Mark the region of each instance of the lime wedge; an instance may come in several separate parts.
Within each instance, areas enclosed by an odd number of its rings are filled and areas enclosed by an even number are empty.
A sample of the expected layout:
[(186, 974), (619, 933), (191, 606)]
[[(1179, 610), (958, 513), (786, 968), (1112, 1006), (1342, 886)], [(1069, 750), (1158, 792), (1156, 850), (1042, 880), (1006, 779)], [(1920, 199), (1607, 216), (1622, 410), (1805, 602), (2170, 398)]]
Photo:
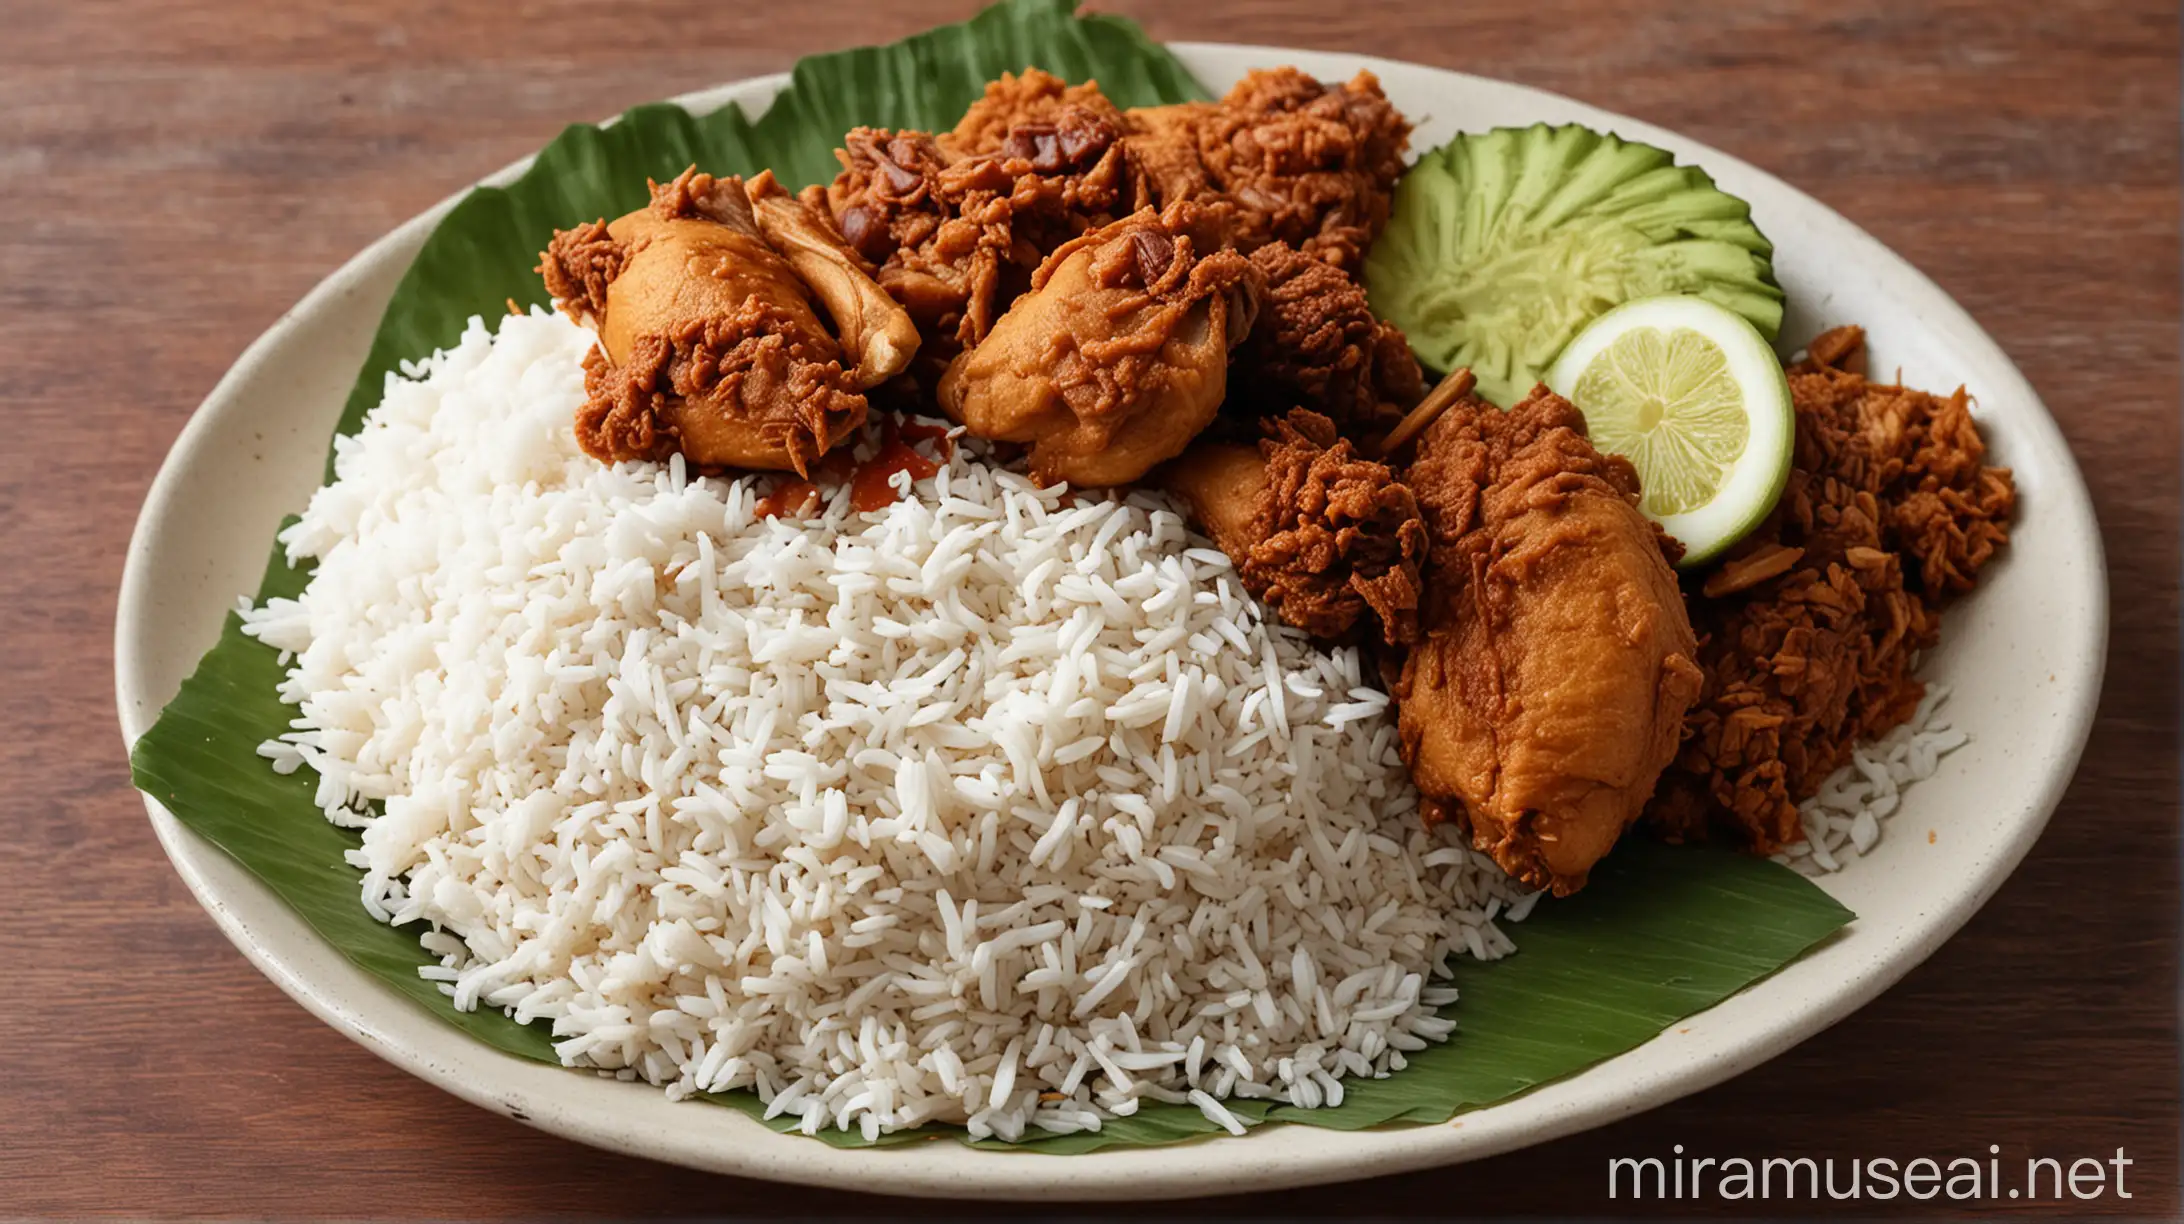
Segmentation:
[(1787, 381), (1771, 346), (1750, 322), (1728, 309), (1694, 296), (1674, 295), (1635, 300), (1607, 312), (1577, 335), (1555, 360), (1547, 384), (1581, 409), (1596, 447), (1629, 458), (1642, 480), (1642, 511), (1685, 545), (1685, 568), (1709, 561), (1756, 527), (1779, 500), (1791, 465), (1794, 421)]

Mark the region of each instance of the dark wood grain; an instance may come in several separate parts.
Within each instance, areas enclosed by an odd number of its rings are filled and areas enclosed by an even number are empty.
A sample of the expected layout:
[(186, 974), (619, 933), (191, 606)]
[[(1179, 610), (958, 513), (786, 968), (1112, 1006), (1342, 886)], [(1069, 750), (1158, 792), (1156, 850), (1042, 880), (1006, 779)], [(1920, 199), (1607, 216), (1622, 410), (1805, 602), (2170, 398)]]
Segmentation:
[[(166, 864), (128, 783), (110, 696), (110, 617), (125, 543), (141, 495), (186, 417), (237, 353), (315, 282), (371, 239), (464, 183), (537, 147), (567, 122), (968, 15), (970, 0), (875, 0), (783, 5), (656, 0), (455, 6), (437, 0), (31, 3), (0, 4), (0, 682), (0, 942), (14, 987), (0, 1006), (0, 1215), (754, 1215), (957, 1210), (734, 1182), (595, 1153), (465, 1105), (381, 1063), (286, 1000), (227, 945)], [(1536, 84), (1678, 129), (1775, 172), (1845, 213), (1935, 277), (2011, 352), (2056, 413), (2094, 489), (2115, 594), (2110, 673), (2091, 747), (2053, 826), (2019, 871), (1958, 937), (1874, 1005), (1767, 1066), (1713, 1090), (1595, 1132), (1467, 1167), (1204, 1207), (1217, 1214), (1606, 1213), (1604, 1160), (1684, 1143), (1690, 1152), (1821, 1157), (2130, 1152), (2132, 1199), (2077, 1204), (2083, 1210), (2178, 1213), (2178, 29), (2173, 3), (1763, 1), (1706, 13), (1682, 0), (1513, 0), (1330, 6), (1322, 0), (1112, 0), (1159, 36), (1309, 45), (1397, 56)]]

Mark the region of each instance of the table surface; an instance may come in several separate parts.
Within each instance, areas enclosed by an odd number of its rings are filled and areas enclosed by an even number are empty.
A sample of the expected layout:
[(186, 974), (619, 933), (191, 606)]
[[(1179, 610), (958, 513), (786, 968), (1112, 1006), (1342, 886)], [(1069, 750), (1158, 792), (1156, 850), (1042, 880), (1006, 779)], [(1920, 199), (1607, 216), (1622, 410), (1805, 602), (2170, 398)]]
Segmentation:
[[(902, 36), (972, 12), (972, 0), (862, 0), (783, 6), (664, 0), (458, 5), (429, 1), (24, 0), (0, 8), (0, 418), (0, 795), (0, 913), (21, 991), (0, 1010), (0, 1215), (595, 1215), (949, 1210), (706, 1177), (585, 1149), (459, 1102), (379, 1061), (288, 1001), (229, 947), (166, 863), (129, 782), (111, 703), (110, 621), (124, 547), (141, 496), (181, 425), (232, 359), (288, 305), (370, 240), (463, 184), (540, 146), (566, 122), (789, 65), (797, 55)], [(2114, 595), (2112, 665), (2089, 751), (2053, 825), (2017, 873), (1962, 933), (1876, 1003), (1782, 1057), (1723, 1086), (1591, 1133), (1469, 1166), (1189, 1209), (1231, 1213), (1606, 1213), (1604, 1161), (1682, 1143), (1690, 1153), (1905, 1158), (1982, 1152), (2132, 1157), (2129, 1202), (2107, 1195), (2082, 1209), (2177, 1213), (2179, 30), (2171, 2), (1765, 0), (1704, 15), (1685, 0), (1477, 0), (1343, 8), (1302, 0), (1106, 0), (1158, 36), (1355, 50), (1524, 81), (1679, 130), (1772, 171), (1841, 211), (1930, 274), (1993, 333), (2047, 400), (2085, 470), (2103, 527)]]

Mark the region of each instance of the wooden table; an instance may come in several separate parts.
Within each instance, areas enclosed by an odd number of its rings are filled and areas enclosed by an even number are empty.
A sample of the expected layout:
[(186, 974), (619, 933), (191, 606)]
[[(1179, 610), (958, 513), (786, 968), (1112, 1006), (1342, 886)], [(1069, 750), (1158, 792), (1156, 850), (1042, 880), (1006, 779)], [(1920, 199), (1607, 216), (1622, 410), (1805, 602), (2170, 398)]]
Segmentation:
[[(679, 0), (455, 6), (436, 0), (268, 3), (13, 0), (0, 7), (0, 529), (0, 915), (14, 993), (0, 1007), (0, 1216), (116, 1211), (134, 1215), (594, 1215), (944, 1210), (718, 1179), (604, 1155), (467, 1106), (384, 1064), (293, 1005), (227, 945), (166, 864), (127, 777), (109, 692), (112, 601), (135, 509), (171, 440), (228, 363), (288, 305), (369, 240), (466, 182), (541, 145), (566, 122), (969, 15), (972, 0), (756, 5)], [(2177, 1213), (2179, 47), (2175, 6), (2161, 2), (1766, 0), (1703, 17), (1683, 0), (1513, 0), (1330, 6), (1322, 0), (1112, 0), (1159, 36), (1318, 46), (1395, 56), (1537, 84), (1684, 131), (1781, 175), (1868, 228), (1955, 294), (2019, 362), (2060, 420), (2095, 492), (2115, 595), (2110, 675), (2092, 745), (2050, 832), (1994, 900), (1932, 960), (1857, 1016), (1730, 1084), (1588, 1134), (1472, 1166), (1189, 1209), (1234, 1213), (1605, 1212), (1605, 1159), (1684, 1144), (1691, 1153), (1865, 1157), (2004, 1152), (2133, 1157), (2128, 1203), (2107, 1195), (2084, 1209)]]

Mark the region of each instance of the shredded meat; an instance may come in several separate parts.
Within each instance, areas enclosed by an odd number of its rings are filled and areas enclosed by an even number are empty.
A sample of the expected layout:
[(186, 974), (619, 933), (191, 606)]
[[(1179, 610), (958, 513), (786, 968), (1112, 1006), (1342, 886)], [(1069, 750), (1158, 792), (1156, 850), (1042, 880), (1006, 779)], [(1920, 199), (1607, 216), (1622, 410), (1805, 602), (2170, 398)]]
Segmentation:
[(1372, 73), (1361, 72), (1345, 85), (1327, 86), (1294, 67), (1252, 71), (1218, 104), (1188, 104), (1127, 112), (1134, 154), (1161, 204), (1184, 197), (1233, 208), (1236, 244), (1246, 252), (1279, 240), (1354, 273), (1387, 220), (1410, 131), (1409, 123), (1386, 98)]
[(1000, 78), (988, 84), (981, 98), (972, 103), (954, 129), (937, 140), (950, 157), (961, 158), (1000, 152), (1013, 142), (1020, 148), (1054, 139), (1057, 152), (1061, 152), (1059, 135), (1063, 113), (1073, 107), (1083, 107), (1099, 115), (1120, 130), (1121, 114), (1093, 81), (1072, 86), (1046, 71), (1032, 67), (1020, 75), (1004, 72)]
[(1969, 588), (2006, 539), (2015, 496), (2009, 470), (1988, 466), (1964, 390), (1942, 397), (1864, 378), (1862, 332), (1843, 327), (1817, 338), (1789, 377), (1796, 412), (1795, 462), (1783, 498), (1766, 524), (1699, 579), (1691, 616), (1707, 640), (1699, 655), (1705, 678), (1702, 701), (1690, 712), (1688, 737), (1649, 812), (1653, 825), (1672, 840), (1718, 838), (1767, 854), (1803, 837), (1796, 806), (1849, 758), (1855, 744), (1884, 734), (1914, 712), (1925, 687), (1911, 676), (1915, 658), (1939, 640), (1939, 610), (1948, 596)]
[(1428, 536), (1411, 491), (1383, 464), (1358, 456), (1328, 417), (1305, 410), (1294, 410), (1271, 423), (1259, 449), (1267, 465), (1268, 493), (1255, 509), (1257, 543), (1242, 559), (1239, 573), (1248, 587), (1278, 609), (1286, 621), (1318, 636), (1339, 639), (1369, 610), (1389, 646), (1408, 644), (1416, 639), (1421, 569)]
[(1326, 415), (1352, 434), (1383, 432), (1425, 395), (1422, 372), (1401, 330), (1374, 317), (1362, 287), (1341, 269), (1278, 241), (1260, 247), (1249, 256), (1266, 280), (1267, 291), (1257, 323), (1232, 376), (1231, 408), (1251, 415), (1298, 403)]
[(627, 260), (627, 250), (611, 236), (603, 218), (555, 234), (542, 258), (539, 269), (548, 292), (572, 317), (597, 316), (604, 312), (608, 285), (619, 276)]
[(1415, 641), (1426, 533), (1411, 492), (1386, 465), (1359, 456), (1326, 416), (1299, 408), (1264, 423), (1265, 437), (1254, 448), (1210, 440), (1201, 441), (1160, 473), (1161, 484), (1190, 503), (1195, 519), (1235, 562), (1247, 590), (1273, 608), (1284, 621), (1325, 640), (1344, 640), (1356, 629), (1377, 627), (1378, 636), (1390, 647)]
[(844, 168), (831, 185), (807, 189), (805, 200), (828, 214), (850, 246), (878, 267), (877, 281), (916, 319), (934, 364), (982, 340), (1046, 256), (1073, 238), (1134, 212), (1149, 200), (1128, 168), (1117, 111), (1088, 86), (1091, 101), (1052, 99), (1055, 104), (996, 132), (994, 124), (1009, 118), (1013, 102), (989, 95), (987, 112), (971, 115), (947, 147), (924, 132), (855, 129), (837, 154)]
[(1425, 430), (1405, 474), (1430, 533), (1421, 642), (1404, 657), (1395, 686), (1401, 751), (1423, 796), (1427, 820), (1452, 820), (1514, 877), (1561, 895), (1576, 890), (1641, 811), (1677, 747), (1685, 713), (1701, 686), (1694, 634), (1658, 531), (1637, 510), (1639, 483), (1629, 462), (1593, 448), (1575, 406), (1541, 388), (1506, 414), (1472, 395), (1455, 403)]

